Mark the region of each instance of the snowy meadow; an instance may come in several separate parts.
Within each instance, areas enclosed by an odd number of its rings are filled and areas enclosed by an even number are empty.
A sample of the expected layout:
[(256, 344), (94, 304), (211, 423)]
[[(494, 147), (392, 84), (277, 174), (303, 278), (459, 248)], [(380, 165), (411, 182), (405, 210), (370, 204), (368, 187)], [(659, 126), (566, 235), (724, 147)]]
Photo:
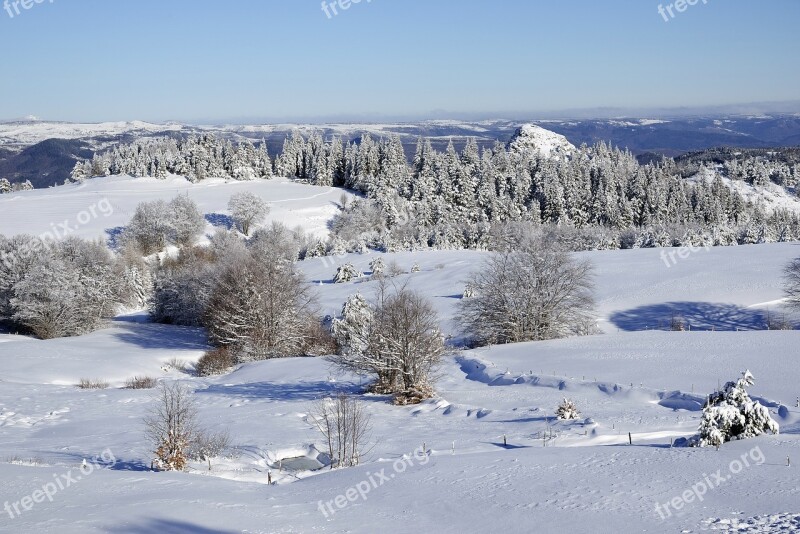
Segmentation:
[[(563, 314), (570, 328), (553, 325), (536, 341), (521, 328), (488, 330), (496, 316), (479, 314), (465, 331), (465, 301), (480, 298), (483, 276), (499, 253), (486, 250), (330, 250), (314, 254), (319, 242), (330, 242), (331, 223), (359, 194), (285, 179), (238, 181), (117, 177), (89, 179), (52, 189), (17, 192), (0, 197), (0, 226), (7, 235), (46, 233), (62, 221), (85, 221), (71, 227), (70, 237), (97, 240), (114, 255), (84, 270), (81, 257), (104, 258), (99, 250), (64, 239), (44, 248), (64, 271), (59, 286), (112, 311), (82, 315), (79, 324), (34, 313), (21, 303), (59, 302), (47, 279), (18, 287), (8, 305), (17, 311), (0, 341), (0, 471), (3, 477), (1, 530), (11, 532), (266, 532), (485, 531), (499, 528), (514, 532), (614, 531), (619, 532), (761, 532), (798, 528), (796, 458), (800, 458), (798, 387), (795, 372), (795, 331), (768, 327), (795, 321), (786, 301), (783, 270), (800, 252), (795, 242), (700, 248), (688, 255), (673, 247), (583, 251), (563, 257), (534, 255), (524, 265), (543, 263), (542, 272), (572, 273), (577, 264), (590, 268), (591, 315)], [(732, 381), (731, 398), (741, 393), (736, 384), (746, 369), (753, 375), (742, 387), (750, 408), (763, 411), (757, 437), (701, 447), (685, 446), (703, 427), (710, 396)], [(161, 201), (179, 213), (196, 206), (194, 251), (190, 256), (171, 234), (145, 255), (130, 258), (130, 241), (144, 204), (157, 211)], [(262, 287), (292, 288), (296, 292), (252, 293), (258, 300), (268, 295), (297, 306), (272, 308), (247, 299), (249, 278)], [(402, 358), (394, 341), (412, 332), (417, 338), (409, 347), (432, 358)], [(156, 446), (160, 441), (185, 430), (187, 439), (170, 453)], [(240, 224), (260, 202), (267, 211), (246, 233)], [(187, 423), (154, 432), (164, 411)], [(251, 319), (264, 326), (243, 336), (231, 323)], [(124, 299), (95, 295), (125, 279)], [(529, 294), (511, 286), (516, 311), (524, 310)], [(270, 257), (291, 256), (291, 268), (266, 268)], [(320, 322), (320, 329), (307, 333), (305, 305)], [(243, 311), (257, 309), (278, 323), (253, 319)], [(208, 322), (203, 305), (231, 322)], [(94, 277), (88, 292), (67, 280)], [(511, 256), (498, 273), (516, 272)], [(77, 217), (103, 203), (97, 217)], [(365, 316), (381, 328), (363, 330)], [(735, 434), (734, 423), (714, 426)], [(256, 204), (228, 202), (237, 195)], [(83, 308), (64, 307), (64, 313), (84, 313)], [(159, 220), (155, 210), (139, 222)]]

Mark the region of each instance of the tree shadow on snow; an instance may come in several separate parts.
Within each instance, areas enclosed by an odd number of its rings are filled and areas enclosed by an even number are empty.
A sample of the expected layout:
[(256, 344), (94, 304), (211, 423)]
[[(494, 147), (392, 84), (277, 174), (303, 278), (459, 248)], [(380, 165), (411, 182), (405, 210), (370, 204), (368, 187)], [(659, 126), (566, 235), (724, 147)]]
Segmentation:
[[(735, 305), (703, 302), (671, 302), (659, 304), (643, 306), (629, 310), (613, 313), (610, 321), (623, 331), (660, 330), (671, 330), (680, 324), (684, 330), (710, 330), (725, 331), (748, 330), (765, 330), (771, 314), (764, 310), (742, 308)], [(783, 316), (780, 312), (772, 312), (772, 319), (777, 320)]]
[[(311, 382), (289, 383), (256, 382), (245, 384), (237, 384), (231, 385), (215, 384), (196, 392), (197, 395), (211, 394), (255, 400), (288, 401), (311, 401), (316, 400), (340, 393), (359, 394), (363, 391), (363, 386), (354, 383), (342, 382), (315, 381)], [(385, 402), (385, 398), (378, 396), (368, 396), (363, 399)]]
[(114, 326), (120, 331), (114, 335), (122, 342), (147, 349), (202, 351), (208, 350), (207, 337), (204, 329), (195, 327), (188, 327), (147, 323), (132, 322), (124, 321), (115, 321)]
[(234, 222), (231, 216), (222, 214), (214, 213), (204, 215), (206, 221), (210, 223), (212, 226), (217, 227), (224, 228), (228, 230), (232, 229), (234, 226)]
[(116, 251), (120, 249), (122, 236), (124, 232), (126, 227), (115, 227), (106, 229), (105, 232), (108, 236), (106, 241), (108, 246), (111, 250)]
[(110, 533), (127, 534), (149, 534), (153, 533), (166, 534), (235, 534), (240, 531), (213, 529), (190, 523), (171, 519), (150, 519), (145, 523), (138, 525), (125, 525), (106, 527), (105, 531)]

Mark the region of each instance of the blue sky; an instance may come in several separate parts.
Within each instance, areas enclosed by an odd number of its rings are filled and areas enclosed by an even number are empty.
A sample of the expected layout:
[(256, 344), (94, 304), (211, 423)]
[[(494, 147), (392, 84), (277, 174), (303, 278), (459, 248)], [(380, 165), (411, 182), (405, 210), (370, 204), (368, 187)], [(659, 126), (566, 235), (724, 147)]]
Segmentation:
[[(0, 80), (0, 119), (34, 115), (45, 119), (81, 121), (122, 120), (225, 121), (412, 118), (456, 116), (498, 117), (592, 108), (667, 108), (800, 100), (800, 2), (793, 0), (700, 0), (680, 13), (673, 7), (674, 18), (658, 14), (659, 0), (366, 0), (328, 17), (316, 0), (46, 0), (16, 14), (12, 1), (0, 13)], [(665, 8), (679, 0), (660, 0)]]

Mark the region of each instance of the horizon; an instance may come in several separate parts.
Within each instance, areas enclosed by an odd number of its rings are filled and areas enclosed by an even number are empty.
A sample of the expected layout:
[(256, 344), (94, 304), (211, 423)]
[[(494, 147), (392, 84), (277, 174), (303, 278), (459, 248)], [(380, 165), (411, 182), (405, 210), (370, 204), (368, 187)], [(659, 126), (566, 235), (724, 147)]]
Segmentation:
[(127, 123), (140, 122), (157, 125), (178, 124), (188, 126), (244, 126), (296, 124), (301, 125), (368, 124), (440, 122), (452, 121), (469, 123), (484, 122), (513, 122), (580, 121), (592, 121), (634, 119), (682, 120), (715, 117), (756, 117), (760, 115), (789, 116), (800, 116), (800, 101), (766, 102), (741, 103), (724, 106), (700, 107), (681, 107), (647, 110), (616, 108), (591, 108), (545, 112), (491, 113), (456, 113), (440, 112), (427, 115), (393, 116), (368, 115), (363, 116), (281, 117), (274, 118), (240, 117), (213, 119), (198, 119), (190, 121), (178, 119), (152, 120), (133, 118), (110, 120), (58, 120), (32, 115), (4, 118), (0, 117), (0, 123), (7, 124), (16, 122), (82, 124)]

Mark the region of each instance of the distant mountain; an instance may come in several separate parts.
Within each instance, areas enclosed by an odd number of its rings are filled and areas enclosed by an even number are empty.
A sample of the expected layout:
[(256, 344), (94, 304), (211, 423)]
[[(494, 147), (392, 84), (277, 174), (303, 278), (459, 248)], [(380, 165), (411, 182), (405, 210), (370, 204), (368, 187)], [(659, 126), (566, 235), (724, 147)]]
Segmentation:
[(19, 152), (0, 149), (0, 177), (4, 177), (13, 183), (18, 183), (29, 180), (35, 188), (42, 188), (63, 184), (68, 177), (76, 161), (90, 157), (93, 153), (92, 147), (86, 141), (78, 140), (50, 139), (26, 148)]
[(498, 142), (505, 144), (523, 137), (548, 148), (552, 143), (554, 148), (592, 144), (602, 141), (629, 150), (643, 162), (705, 150), (713, 147), (764, 148), (800, 145), (800, 114), (779, 115), (728, 116), (663, 119), (631, 118), (592, 120), (527, 120), (523, 121), (493, 120), (475, 121), (437, 120), (408, 123), (377, 123), (234, 125), (187, 125), (176, 123), (157, 124), (138, 121), (85, 124), (28, 120), (0, 122), (0, 176), (18, 182), (28, 179), (38, 187), (61, 183), (69, 174), (76, 161), (87, 158), (87, 151), (101, 151), (115, 144), (129, 142), (135, 138), (164, 136), (183, 137), (194, 134), (209, 133), (235, 140), (265, 141), (272, 157), (280, 152), (285, 138), (295, 128), (306, 134), (318, 130), (326, 139), (337, 135), (347, 141), (358, 141), (365, 135), (376, 137), (399, 136), (408, 157), (413, 156), (419, 136), (430, 139), (434, 148), (442, 151), (451, 141), (459, 151), (473, 137), (481, 148), (491, 147)]

